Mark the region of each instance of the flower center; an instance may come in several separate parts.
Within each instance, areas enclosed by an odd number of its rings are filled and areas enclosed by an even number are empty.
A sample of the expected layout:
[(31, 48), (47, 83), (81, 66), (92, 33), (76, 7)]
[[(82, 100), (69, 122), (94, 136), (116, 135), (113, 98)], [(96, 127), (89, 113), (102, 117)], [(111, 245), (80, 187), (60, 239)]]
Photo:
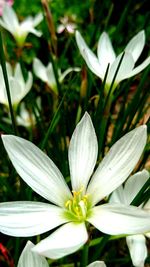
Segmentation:
[(67, 211), (67, 215), (73, 219), (73, 220), (78, 221), (85, 221), (86, 217), (87, 217), (88, 205), (88, 195), (83, 195), (83, 188), (82, 188), (78, 191), (72, 191), (73, 195), (73, 198), (68, 200), (65, 204), (66, 209)]

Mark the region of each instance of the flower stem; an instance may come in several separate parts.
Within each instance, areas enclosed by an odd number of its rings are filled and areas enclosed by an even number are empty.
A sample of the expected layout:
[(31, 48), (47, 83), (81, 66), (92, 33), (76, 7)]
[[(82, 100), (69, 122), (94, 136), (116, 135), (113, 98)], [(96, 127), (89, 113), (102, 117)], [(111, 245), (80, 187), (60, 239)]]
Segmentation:
[(47, 0), (41, 0), (41, 2), (43, 6), (45, 13), (45, 15), (47, 22), (48, 27), (51, 37), (52, 46), (55, 54), (57, 57), (57, 38), (55, 30), (55, 26), (53, 21), (53, 17)]
[(88, 263), (88, 258), (89, 246), (89, 242), (87, 242), (84, 246), (82, 251), (81, 262), (80, 267), (86, 267)]

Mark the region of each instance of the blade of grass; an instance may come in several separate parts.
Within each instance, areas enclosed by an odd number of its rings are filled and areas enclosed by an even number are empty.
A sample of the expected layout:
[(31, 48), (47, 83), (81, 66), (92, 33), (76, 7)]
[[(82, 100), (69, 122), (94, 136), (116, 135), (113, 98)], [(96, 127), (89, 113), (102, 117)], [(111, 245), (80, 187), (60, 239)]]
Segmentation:
[[(134, 129), (135, 127), (138, 123), (140, 120), (140, 119), (144, 117), (144, 114), (145, 114), (149, 112), (149, 105), (146, 109), (145, 106), (147, 103), (146, 103), (149, 96), (149, 92), (148, 92), (144, 95), (143, 95), (140, 106), (138, 112), (137, 117), (135, 121), (136, 122), (132, 124)], [(143, 112), (144, 109), (144, 113)]]
[[(126, 3), (123, 13), (121, 15), (119, 22), (118, 22), (114, 36), (114, 37), (116, 36), (118, 37), (120, 33), (121, 32), (123, 27), (126, 23), (127, 19), (127, 16), (129, 12), (129, 7), (130, 9), (131, 3), (134, 1), (130, 0)], [(119, 38), (115, 38), (115, 42), (117, 40), (119, 40)]]
[(65, 97), (67, 92), (66, 92), (63, 97), (55, 113), (51, 122), (45, 135), (44, 141), (43, 139), (41, 146), (39, 147), (43, 150), (46, 146), (50, 135), (53, 131), (57, 124), (59, 120), (59, 112), (61, 108)]
[(141, 92), (143, 91), (144, 85), (148, 77), (150, 69), (150, 67), (148, 67), (143, 74), (142, 78), (139, 84), (133, 99), (129, 105), (128, 105), (126, 113), (126, 116), (129, 116), (128, 122), (126, 126), (125, 131), (126, 133), (129, 130), (131, 123), (140, 105), (141, 99)]
[[(146, 69), (142, 76), (142, 78), (131, 101), (131, 102), (127, 104), (127, 107), (121, 110), (120, 109), (120, 113), (116, 122), (116, 126), (113, 135), (111, 145), (117, 140), (124, 134), (129, 131), (132, 123), (132, 128), (134, 128), (137, 124), (139, 121), (141, 112), (143, 111), (143, 107), (146, 102), (149, 91), (143, 92), (143, 89), (143, 88), (148, 76), (150, 67), (149, 69)], [(139, 115), (134, 123), (133, 125), (133, 119), (136, 113), (136, 112), (140, 112)], [(127, 101), (127, 96), (126, 94), (126, 98), (124, 94), (124, 105), (126, 104), (125, 101), (126, 99)], [(122, 116), (121, 118), (121, 114), (122, 112)], [(147, 88), (144, 89), (147, 90)], [(143, 97), (142, 94), (142, 92), (143, 93)], [(126, 126), (126, 127), (123, 126), (127, 125)], [(130, 87), (130, 82), (129, 85)], [(123, 129), (124, 127), (124, 131)]]
[(118, 65), (118, 66), (115, 73), (111, 84), (109, 90), (108, 95), (107, 93), (106, 99), (104, 103), (103, 111), (103, 115), (100, 128), (99, 146), (99, 151), (104, 155), (105, 144), (107, 136), (107, 132), (111, 115), (111, 110), (112, 100), (111, 95), (113, 88), (114, 83), (118, 72), (120, 67), (125, 53), (123, 53)]
[(102, 143), (101, 140), (101, 136), (105, 136), (104, 135), (103, 129), (104, 131), (106, 126), (105, 123), (106, 125), (106, 119), (105, 121), (103, 117), (104, 113), (103, 115), (104, 109), (104, 93), (106, 81), (109, 69), (109, 64), (108, 64), (105, 75), (104, 79), (99, 91), (99, 100), (97, 108), (94, 115), (94, 124), (95, 128), (98, 138), (99, 146), (98, 144), (99, 150), (99, 154), (101, 151), (101, 147)]
[(89, 243), (85, 244), (82, 251), (81, 262), (80, 267), (86, 267), (88, 263), (88, 256), (89, 248), (89, 244), (87, 244)]
[[(111, 145), (118, 140), (121, 135), (125, 121), (125, 117), (126, 105), (128, 97), (128, 95), (130, 87), (130, 80), (129, 82), (125, 83), (127, 82), (124, 83), (123, 89), (126, 89), (121, 91), (123, 91), (123, 97), (122, 95), (123, 100), (122, 104), (118, 113), (118, 116), (114, 124), (114, 128), (113, 135), (111, 140), (111, 144), (109, 145), (113, 146)], [(114, 102), (115, 102), (116, 105), (118, 100), (117, 98), (116, 98)]]
[(17, 129), (15, 119), (14, 113), (11, 101), (11, 98), (9, 85), (7, 72), (6, 67), (4, 52), (3, 48), (3, 44), (1, 32), (0, 33), (0, 60), (2, 69), (5, 83), (6, 91), (7, 94), (9, 107), (10, 113), (12, 124), (13, 131), (16, 136), (17, 134)]
[[(149, 188), (150, 191), (150, 178), (149, 178), (138, 193), (132, 201), (130, 205), (138, 206), (143, 203), (145, 199), (147, 196), (146, 192)], [(146, 195), (143, 194), (145, 193)]]
[(102, 253), (103, 252), (105, 247), (109, 240), (111, 236), (106, 234), (104, 234), (104, 235), (97, 246), (95, 248), (95, 253), (93, 253), (93, 255), (90, 260), (92, 262), (93, 262), (101, 257)]

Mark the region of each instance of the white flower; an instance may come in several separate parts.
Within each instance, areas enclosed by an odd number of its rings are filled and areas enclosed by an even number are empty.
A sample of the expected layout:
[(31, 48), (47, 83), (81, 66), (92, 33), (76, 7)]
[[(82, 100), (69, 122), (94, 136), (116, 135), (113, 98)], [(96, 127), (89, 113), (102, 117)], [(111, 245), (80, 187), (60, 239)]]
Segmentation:
[[(129, 205), (149, 178), (149, 174), (148, 171), (144, 170), (142, 171), (137, 173), (131, 176), (126, 182), (124, 188), (122, 185), (113, 192), (111, 197), (110, 200), (111, 203), (119, 203), (127, 205)], [(134, 266), (139, 267), (144, 267), (144, 262), (147, 256), (146, 238), (144, 236), (145, 231), (143, 231), (143, 233), (136, 235), (127, 236), (126, 239), (127, 243), (130, 253), (132, 261)], [(144, 207), (143, 207), (145, 210), (149, 208), (150, 211), (150, 199)], [(145, 234), (146, 235), (148, 236), (148, 234)]]
[[(106, 87), (110, 87), (119, 63), (121, 59), (123, 52), (116, 57), (115, 53), (112, 46), (111, 41), (109, 37), (106, 32), (102, 33), (98, 41), (97, 56), (91, 51), (78, 31), (76, 31), (76, 41), (81, 54), (86, 62), (87, 65), (92, 72), (103, 80), (105, 76), (106, 70), (109, 64), (110, 64), (108, 73), (106, 81)], [(135, 67), (135, 64), (142, 52), (145, 44), (145, 34), (144, 30), (143, 30), (133, 37), (125, 48), (125, 53), (118, 72), (116, 77), (113, 89), (117, 86), (118, 83), (125, 79), (132, 77), (140, 72), (150, 64), (150, 56), (142, 63), (139, 66)]]
[(33, 267), (49, 267), (49, 265), (45, 258), (42, 256), (36, 253), (31, 250), (34, 246), (34, 244), (32, 242), (28, 241), (24, 249), (23, 250), (19, 259), (17, 267), (30, 267), (28, 266)]
[[(57, 85), (53, 68), (51, 61), (47, 66), (42, 65), (44, 64), (37, 58), (34, 58), (33, 63), (33, 68), (35, 75), (39, 78), (44, 82), (48, 84), (49, 87), (57, 94), (58, 94), (57, 87)], [(64, 79), (66, 75), (73, 71), (80, 71), (80, 68), (69, 68), (64, 72), (62, 74), (60, 70), (58, 70), (59, 82), (61, 83)]]
[[(17, 124), (25, 127), (30, 127), (35, 125), (36, 123), (36, 119), (35, 115), (27, 110), (24, 103), (21, 103), (20, 107), (20, 111), (19, 115), (16, 116), (16, 118)], [(38, 117), (38, 114), (37, 115)]]
[[(31, 88), (33, 80), (31, 72), (28, 72), (28, 78), (26, 82), (25, 82), (21, 69), (19, 62), (15, 67), (14, 71), (9, 63), (6, 63), (6, 67), (8, 76), (9, 86), (11, 98), (11, 102), (13, 106), (15, 106), (19, 104), (19, 103), (25, 96), (29, 91)], [(0, 82), (1, 80), (0, 87), (0, 103), (4, 104), (8, 106), (8, 100), (7, 95), (4, 78), (3, 75), (2, 67), (0, 65)]]
[[(35, 252), (32, 251), (32, 247), (33, 248), (36, 246), (30, 241), (28, 241), (24, 249), (23, 250), (19, 259), (17, 267), (49, 267), (48, 263), (44, 257), (40, 255)], [(96, 261), (86, 266), (89, 267), (106, 267), (106, 265), (101, 261)]]
[(88, 239), (88, 235), (85, 222), (89, 222), (102, 232), (112, 235), (125, 234), (137, 234), (145, 231), (146, 233), (150, 228), (150, 214), (136, 207), (122, 204), (105, 204), (97, 205), (104, 197), (108, 195), (120, 185), (121, 185), (130, 174), (140, 157), (146, 143), (146, 125), (141, 126), (131, 131), (114, 144), (108, 153), (99, 165), (93, 176), (91, 177), (97, 160), (98, 146), (95, 131), (90, 116), (86, 113), (76, 127), (72, 136), (69, 147), (69, 161), (72, 190), (71, 192), (61, 173), (52, 160), (37, 147), (30, 142), (18, 137), (10, 135), (3, 135), (2, 139), (9, 156), (18, 173), (31, 188), (45, 199), (53, 203), (53, 205), (47, 203), (26, 201), (8, 202), (0, 204), (0, 231), (6, 234), (16, 236), (32, 236), (46, 232), (60, 226), (57, 230), (34, 247), (33, 250), (49, 258), (56, 259), (72, 253), (79, 249)]
[[(66, 17), (62, 17), (61, 20), (60, 18), (61, 24), (58, 25), (57, 29), (57, 33), (59, 33), (59, 34), (63, 32), (65, 30), (70, 33), (72, 34), (74, 33), (77, 26), (74, 22), (71, 21), (71, 18), (67, 17), (69, 16), (64, 16)], [(72, 16), (73, 21), (75, 18), (75, 16)]]
[[(25, 127), (33, 127), (36, 123), (36, 118), (37, 117), (39, 117), (40, 113), (39, 115), (39, 111), (40, 110), (36, 109), (33, 111), (37, 114), (36, 115), (35, 117), (35, 114), (27, 109), (24, 102), (21, 102), (20, 106), (19, 107), (19, 115), (18, 113), (18, 109), (17, 112), (16, 119), (17, 125), (19, 125)], [(5, 122), (9, 124), (13, 123), (12, 122), (11, 120), (10, 113), (8, 118), (4, 117), (3, 120)], [(39, 102), (41, 102), (39, 98), (37, 100), (37, 104), (42, 104)], [(40, 105), (39, 107), (41, 107)]]
[(16, 14), (12, 7), (5, 5), (4, 9), (3, 10), (2, 19), (0, 19), (0, 25), (12, 34), (17, 43), (19, 47), (21, 47), (23, 46), (27, 36), (29, 33), (33, 33), (34, 34), (38, 37), (39, 37), (43, 34), (41, 32), (35, 29), (35, 28), (43, 19), (43, 15), (40, 13), (35, 16), (35, 18), (31, 17), (32, 16), (27, 17), (24, 21), (20, 22), (19, 22)]

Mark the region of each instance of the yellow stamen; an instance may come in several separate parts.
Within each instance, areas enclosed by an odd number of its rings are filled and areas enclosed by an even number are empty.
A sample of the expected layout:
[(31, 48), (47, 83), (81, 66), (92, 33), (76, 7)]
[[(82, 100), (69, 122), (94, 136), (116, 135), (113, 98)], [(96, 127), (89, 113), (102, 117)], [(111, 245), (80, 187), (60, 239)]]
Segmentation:
[(65, 206), (67, 209), (77, 220), (82, 221), (86, 219), (87, 212), (88, 200), (88, 195), (83, 195), (84, 187), (80, 187), (82, 188), (78, 191), (72, 191), (73, 195), (73, 198), (68, 200), (65, 204)]

